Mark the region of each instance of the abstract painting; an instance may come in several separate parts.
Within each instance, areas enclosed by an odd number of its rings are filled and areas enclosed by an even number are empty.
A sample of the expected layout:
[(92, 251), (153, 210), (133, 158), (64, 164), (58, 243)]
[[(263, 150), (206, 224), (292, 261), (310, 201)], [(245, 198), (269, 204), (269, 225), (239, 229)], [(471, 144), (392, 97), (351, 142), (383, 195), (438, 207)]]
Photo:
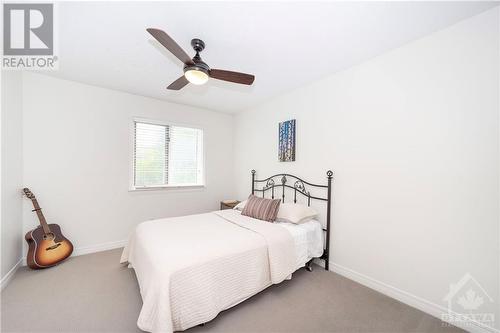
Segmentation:
[(280, 162), (286, 162), (295, 161), (295, 129), (296, 119), (285, 121), (279, 123), (279, 144), (278, 153)]

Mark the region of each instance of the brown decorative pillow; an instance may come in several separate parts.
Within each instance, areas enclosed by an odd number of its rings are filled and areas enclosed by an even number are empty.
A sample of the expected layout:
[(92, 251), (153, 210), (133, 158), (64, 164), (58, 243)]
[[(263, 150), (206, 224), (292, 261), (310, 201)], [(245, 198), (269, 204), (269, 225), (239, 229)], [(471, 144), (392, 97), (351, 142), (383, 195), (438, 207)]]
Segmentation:
[(266, 221), (270, 222), (274, 222), (276, 219), (280, 204), (281, 199), (272, 199), (260, 198), (254, 195), (250, 195), (247, 202), (242, 211), (241, 214), (247, 216)]

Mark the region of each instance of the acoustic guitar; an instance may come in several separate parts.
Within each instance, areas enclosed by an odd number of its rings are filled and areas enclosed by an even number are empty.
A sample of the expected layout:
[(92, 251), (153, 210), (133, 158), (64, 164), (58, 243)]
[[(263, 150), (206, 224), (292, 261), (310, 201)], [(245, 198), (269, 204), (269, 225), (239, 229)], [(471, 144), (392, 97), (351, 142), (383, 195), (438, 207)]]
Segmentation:
[(25, 238), (28, 243), (29, 247), (27, 255), (27, 265), (33, 269), (38, 269), (47, 268), (56, 265), (70, 256), (73, 250), (73, 246), (71, 242), (63, 236), (60, 226), (56, 224), (49, 224), (47, 223), (35, 196), (28, 188), (24, 188), (23, 191), (26, 196), (32, 201), (34, 207), (33, 211), (37, 214), (40, 224), (38, 227), (32, 230), (25, 235)]

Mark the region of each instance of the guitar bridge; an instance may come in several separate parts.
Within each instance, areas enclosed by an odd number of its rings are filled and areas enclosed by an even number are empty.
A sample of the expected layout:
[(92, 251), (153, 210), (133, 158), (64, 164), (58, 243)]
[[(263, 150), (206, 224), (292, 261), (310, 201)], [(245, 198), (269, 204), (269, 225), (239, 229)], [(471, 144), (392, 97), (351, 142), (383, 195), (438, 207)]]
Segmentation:
[(61, 245), (61, 243), (58, 243), (54, 245), (46, 248), (46, 250), (51, 250), (55, 249)]

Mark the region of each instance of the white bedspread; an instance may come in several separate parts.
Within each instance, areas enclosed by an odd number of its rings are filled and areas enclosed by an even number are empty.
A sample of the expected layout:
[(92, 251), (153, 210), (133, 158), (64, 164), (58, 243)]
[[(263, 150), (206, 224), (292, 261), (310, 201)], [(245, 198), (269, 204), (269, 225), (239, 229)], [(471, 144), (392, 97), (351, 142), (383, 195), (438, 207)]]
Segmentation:
[(142, 330), (153, 332), (169, 332), (186, 329), (213, 319), (221, 311), (227, 309), (260, 291), (272, 284), (280, 283), (295, 271), (297, 259), (292, 236), (286, 229), (274, 224), (243, 216), (232, 210), (225, 210), (211, 213), (156, 220), (142, 223), (137, 226), (123, 252), (121, 262), (128, 262), (135, 270), (139, 283), (143, 304), (137, 323)]

